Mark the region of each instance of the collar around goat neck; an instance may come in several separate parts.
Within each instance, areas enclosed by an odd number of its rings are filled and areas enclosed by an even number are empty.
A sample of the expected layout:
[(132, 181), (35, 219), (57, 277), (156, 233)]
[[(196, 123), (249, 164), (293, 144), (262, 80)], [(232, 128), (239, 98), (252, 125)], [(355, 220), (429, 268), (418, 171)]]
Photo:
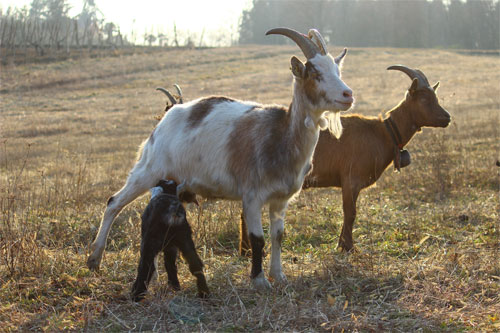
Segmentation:
[(403, 146), (401, 135), (396, 125), (393, 120), (389, 117), (383, 121), (394, 143), (394, 154), (393, 163), (395, 170), (400, 171), (401, 167), (401, 154)]
[(402, 150), (404, 146), (401, 135), (396, 125), (390, 116), (389, 118), (387, 118), (383, 121), (394, 143), (398, 148), (400, 150)]

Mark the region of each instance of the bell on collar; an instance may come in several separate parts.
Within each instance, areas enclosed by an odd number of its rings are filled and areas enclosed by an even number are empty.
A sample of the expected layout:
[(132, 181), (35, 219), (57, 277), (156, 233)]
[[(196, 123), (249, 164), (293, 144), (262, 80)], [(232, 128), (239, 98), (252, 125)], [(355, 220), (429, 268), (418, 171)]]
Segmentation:
[(400, 151), (400, 167), (403, 168), (407, 166), (411, 163), (411, 160), (410, 153), (405, 149), (401, 150)]

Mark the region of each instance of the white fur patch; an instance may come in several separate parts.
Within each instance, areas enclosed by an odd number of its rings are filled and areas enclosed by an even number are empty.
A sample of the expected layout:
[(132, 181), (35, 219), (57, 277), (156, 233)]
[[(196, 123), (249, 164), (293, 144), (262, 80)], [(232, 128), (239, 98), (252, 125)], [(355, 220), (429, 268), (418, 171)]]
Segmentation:
[(334, 58), (329, 54), (322, 56), (319, 54), (309, 60), (322, 75), (324, 79), (317, 83), (317, 90), (326, 94), (326, 98), (322, 99), (318, 105), (315, 105), (318, 111), (337, 111), (344, 110), (345, 105), (340, 103), (347, 103), (352, 101), (352, 97), (347, 98), (343, 95), (346, 91), (353, 92), (341, 79), (339, 66), (335, 63)]
[(330, 132), (338, 139), (341, 137), (343, 129), (340, 117), (340, 112), (328, 112), (326, 115), (326, 119), (328, 122), (327, 126)]
[(150, 189), (151, 196), (151, 200), (152, 199), (158, 195), (162, 194), (163, 192), (163, 188), (159, 186), (158, 187), (154, 187)]

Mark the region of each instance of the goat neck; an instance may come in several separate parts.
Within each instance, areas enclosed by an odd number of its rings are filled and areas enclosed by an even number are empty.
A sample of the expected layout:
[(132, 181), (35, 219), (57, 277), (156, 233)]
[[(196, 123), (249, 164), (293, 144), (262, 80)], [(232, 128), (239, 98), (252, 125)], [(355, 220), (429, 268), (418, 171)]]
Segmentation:
[(290, 124), (294, 134), (299, 134), (303, 132), (308, 132), (313, 133), (320, 132), (322, 112), (318, 112), (311, 103), (305, 96), (303, 83), (296, 79), (293, 85), (293, 94), (292, 101), (289, 107)]
[(290, 139), (290, 147), (289, 151), (297, 163), (293, 163), (298, 167), (303, 167), (306, 162), (311, 159), (319, 136), (321, 116), (316, 114), (308, 102), (304, 100), (303, 89), (298, 82), (294, 82), (294, 93), (293, 98), (288, 110), (289, 124), (288, 134), (286, 139)]
[[(416, 132), (420, 131), (420, 128), (413, 119), (411, 107), (411, 103), (404, 99), (398, 106), (387, 112), (389, 115), (389, 117), (397, 128), (400, 134), (401, 138), (401, 142), (398, 142), (399, 148), (401, 149), (409, 142)], [(393, 141), (393, 140), (388, 132), (388, 140)]]

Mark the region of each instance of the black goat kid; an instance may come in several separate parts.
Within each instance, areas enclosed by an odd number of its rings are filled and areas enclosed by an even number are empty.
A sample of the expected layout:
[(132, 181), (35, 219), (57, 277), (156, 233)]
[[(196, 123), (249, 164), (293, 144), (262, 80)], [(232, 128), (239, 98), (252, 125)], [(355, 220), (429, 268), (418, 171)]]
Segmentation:
[(156, 187), (151, 189), (152, 197), (142, 216), (141, 235), (141, 252), (137, 278), (133, 286), (131, 296), (134, 301), (139, 301), (144, 298), (150, 281), (156, 271), (155, 260), (160, 251), (164, 251), (164, 262), (168, 277), (168, 284), (175, 290), (179, 290), (180, 286), (177, 274), (176, 258), (179, 250), (184, 258), (188, 263), (190, 272), (197, 278), (198, 295), (203, 298), (207, 297), (209, 292), (205, 277), (203, 273), (203, 263), (197, 254), (191, 237), (192, 232), (186, 218), (186, 212), (181, 202), (195, 202), (193, 197), (189, 193), (181, 194), (179, 199), (176, 194), (177, 184), (173, 181), (160, 180)]

